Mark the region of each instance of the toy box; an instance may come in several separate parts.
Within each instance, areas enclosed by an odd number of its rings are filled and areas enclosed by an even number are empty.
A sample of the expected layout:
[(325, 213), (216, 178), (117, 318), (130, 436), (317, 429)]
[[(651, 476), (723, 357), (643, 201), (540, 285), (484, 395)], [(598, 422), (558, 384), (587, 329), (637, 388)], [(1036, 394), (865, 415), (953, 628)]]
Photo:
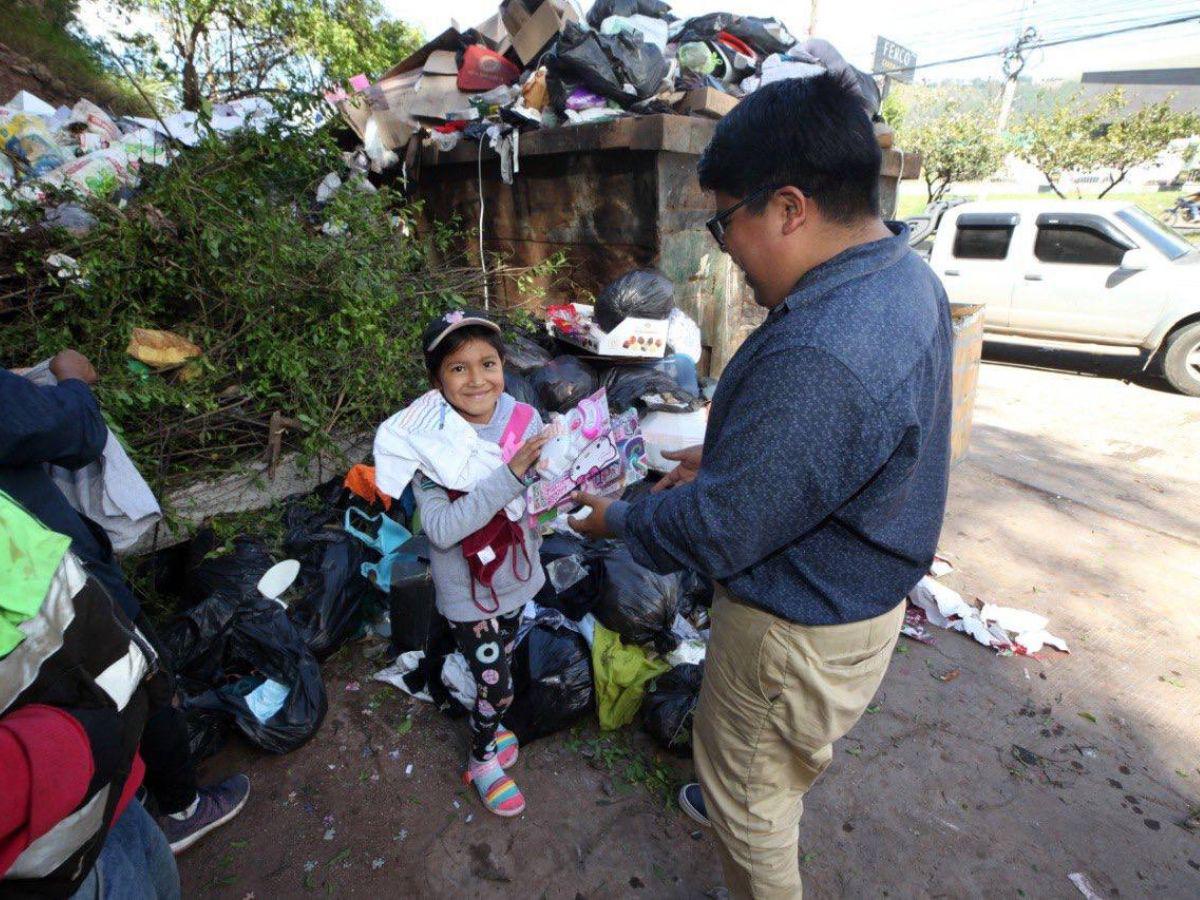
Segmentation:
[(665, 354), (668, 331), (668, 321), (628, 317), (610, 332), (602, 331), (593, 319), (594, 308), (590, 305), (575, 303), (548, 308), (548, 328), (553, 336), (596, 355), (618, 358), (662, 358)]
[(572, 493), (579, 490), (603, 496), (619, 495), (627, 486), (643, 480), (647, 472), (645, 454), (636, 411), (632, 410), (615, 417), (609, 416), (606, 393), (602, 388), (564, 416), (552, 416), (550, 425), (557, 432), (544, 449), (536, 470), (538, 479), (527, 488), (526, 499), (528, 511), (537, 518), (554, 518), (560, 505), (565, 505)]

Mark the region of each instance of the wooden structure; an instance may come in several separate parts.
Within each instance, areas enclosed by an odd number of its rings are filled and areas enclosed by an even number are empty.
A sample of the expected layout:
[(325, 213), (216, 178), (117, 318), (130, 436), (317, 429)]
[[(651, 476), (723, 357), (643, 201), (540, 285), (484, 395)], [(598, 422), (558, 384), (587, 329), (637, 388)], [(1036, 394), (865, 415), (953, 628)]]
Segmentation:
[(984, 306), (980, 304), (950, 304), (954, 336), (953, 381), (953, 415), (951, 437), (951, 465), (955, 465), (967, 456), (968, 451), (978, 376), (982, 355), (984, 316)]
[[(707, 358), (701, 361), (702, 370), (718, 376), (744, 338), (761, 320), (764, 312), (754, 304), (738, 270), (716, 246), (704, 225), (712, 213), (711, 196), (700, 190), (696, 177), (697, 160), (716, 129), (716, 120), (675, 115), (656, 115), (542, 130), (520, 135), (519, 170), (512, 185), (502, 183), (497, 154), (467, 141), (445, 154), (429, 148), (422, 154), (417, 191), (430, 220), (445, 221), (456, 215), (463, 224), (464, 246), (477, 249), (481, 195), (484, 203), (484, 251), (501, 254), (514, 266), (537, 265), (562, 250), (569, 261), (571, 278), (581, 292), (597, 293), (613, 279), (638, 266), (658, 266), (676, 285), (678, 305), (701, 325)], [(894, 209), (898, 179), (918, 177), (920, 157), (886, 150), (880, 185), (885, 213)], [(514, 305), (524, 298), (504, 295), (499, 285), (498, 305)], [(551, 301), (581, 299), (551, 295)]]

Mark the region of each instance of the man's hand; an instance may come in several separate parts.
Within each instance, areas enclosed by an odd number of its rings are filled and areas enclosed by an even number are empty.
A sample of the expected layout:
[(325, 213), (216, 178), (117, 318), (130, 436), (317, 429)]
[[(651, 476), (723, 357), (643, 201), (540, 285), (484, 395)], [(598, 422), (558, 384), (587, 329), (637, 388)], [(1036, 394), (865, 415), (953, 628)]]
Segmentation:
[(662, 454), (664, 458), (681, 463), (677, 467), (667, 474), (652, 487), (651, 492), (657, 493), (679, 485), (687, 484), (695, 480), (700, 470), (702, 451), (702, 445), (697, 445), (678, 451), (667, 451)]
[(611, 499), (600, 497), (583, 492), (577, 492), (572, 495), (572, 500), (584, 506), (590, 507), (590, 513), (584, 518), (579, 519), (571, 518), (569, 523), (571, 528), (578, 533), (589, 538), (600, 539), (612, 536), (608, 528), (606, 520), (606, 512), (613, 502)]
[(77, 351), (70, 349), (59, 352), (52, 358), (49, 364), (49, 371), (60, 381), (71, 379), (78, 379), (89, 385), (95, 385), (98, 380), (97, 372), (88, 359)]

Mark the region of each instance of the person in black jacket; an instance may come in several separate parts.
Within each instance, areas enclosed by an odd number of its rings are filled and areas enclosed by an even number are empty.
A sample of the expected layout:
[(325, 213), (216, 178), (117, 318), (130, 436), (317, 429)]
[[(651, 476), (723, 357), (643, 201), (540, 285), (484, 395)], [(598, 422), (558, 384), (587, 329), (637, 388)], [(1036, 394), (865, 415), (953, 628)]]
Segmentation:
[[(0, 488), (50, 529), (71, 538), (71, 549), (87, 570), (134, 623), (153, 640), (153, 632), (115, 559), (110, 541), (102, 528), (73, 509), (46, 470), (48, 464), (76, 470), (100, 458), (107, 439), (107, 427), (90, 386), (98, 382), (97, 372), (87, 358), (73, 350), (64, 350), (51, 359), (50, 370), (60, 383), (56, 386), (37, 386), (16, 373), (0, 369)], [(146, 786), (160, 813), (160, 824), (177, 854), (239, 813), (249, 797), (249, 780), (240, 773), (216, 785), (200, 788), (190, 754), (184, 714), (176, 705), (164, 704), (151, 710), (142, 741), (142, 754), (147, 766)]]

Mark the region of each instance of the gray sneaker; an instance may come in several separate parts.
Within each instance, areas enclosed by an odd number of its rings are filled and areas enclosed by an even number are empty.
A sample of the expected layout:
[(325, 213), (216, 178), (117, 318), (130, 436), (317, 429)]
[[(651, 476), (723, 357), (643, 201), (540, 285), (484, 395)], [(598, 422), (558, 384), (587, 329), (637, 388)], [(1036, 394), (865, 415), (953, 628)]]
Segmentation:
[(679, 790), (678, 801), (681, 808), (690, 818), (705, 827), (712, 827), (707, 815), (705, 804), (699, 783), (690, 783), (685, 785)]
[(248, 778), (239, 773), (218, 784), (199, 789), (197, 806), (193, 813), (185, 819), (177, 819), (168, 815), (160, 818), (159, 823), (174, 854), (179, 854), (211, 831), (226, 823), (238, 815), (248, 800), (250, 785)]

